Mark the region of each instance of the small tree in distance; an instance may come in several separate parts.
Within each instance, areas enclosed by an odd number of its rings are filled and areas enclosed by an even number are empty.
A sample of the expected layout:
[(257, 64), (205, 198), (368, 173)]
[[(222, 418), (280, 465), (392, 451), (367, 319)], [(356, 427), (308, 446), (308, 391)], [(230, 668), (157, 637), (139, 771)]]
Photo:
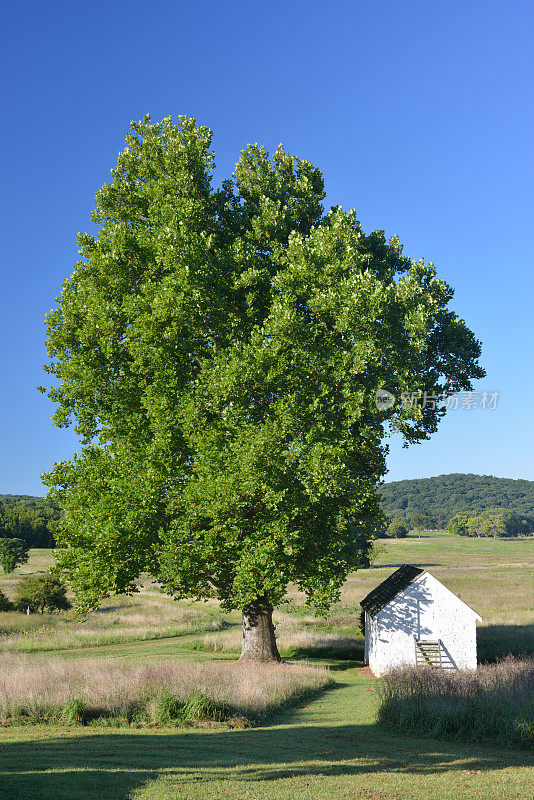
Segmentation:
[(431, 521), (430, 517), (426, 514), (420, 512), (416, 512), (411, 515), (411, 520), (412, 526), (416, 529), (420, 531), (429, 529), (431, 525)]
[(29, 547), (24, 541), (18, 538), (0, 538), (0, 564), (6, 573), (12, 572), (17, 566), (27, 562), (29, 554)]
[(4, 593), (0, 589), (0, 612), (5, 612), (14, 610), (14, 605)]
[(380, 406), (376, 393), (385, 388), (398, 398), (405, 393), (442, 395), (472, 388), (471, 379), (485, 374), (478, 364), (480, 344), (448, 305), (454, 291), (436, 275), (434, 265), (406, 258), (396, 236), (387, 241), (382, 230), (364, 234), (354, 212), (335, 207), (323, 213), (324, 183), (319, 169), (279, 148), (271, 159), (265, 148), (251, 144), (242, 152), (233, 176), (214, 189), (210, 130), (185, 117), (153, 124), (148, 117), (133, 126), (111, 180), (97, 194), (93, 221), (100, 226), (98, 235), (78, 234), (81, 257), (48, 319), (48, 371), (57, 378), (48, 396), (59, 405), (53, 419), (61, 427), (74, 422), (82, 447), (72, 460), (57, 464), (44, 478), (63, 511), (59, 536), (59, 565), (66, 569), (80, 609), (94, 608), (107, 594), (137, 591), (139, 574), (148, 572), (175, 598), (217, 598), (225, 609), (240, 608), (243, 614), (243, 659), (279, 660), (271, 614), (292, 581), (321, 612), (337, 599), (347, 573), (365, 563), (368, 550), (360, 545), (384, 525), (376, 486), (386, 469), (385, 429), (401, 432), (407, 444), (430, 437), (445, 412), (438, 404)]
[(58, 575), (49, 572), (41, 574), (29, 575), (21, 580), (15, 589), (15, 607), (20, 611), (24, 612), (29, 608), (32, 613), (48, 611), (67, 610), (71, 608), (71, 604), (66, 595), (66, 586)]
[(408, 528), (406, 524), (403, 519), (397, 517), (390, 522), (387, 527), (387, 536), (391, 538), (405, 538), (408, 534)]

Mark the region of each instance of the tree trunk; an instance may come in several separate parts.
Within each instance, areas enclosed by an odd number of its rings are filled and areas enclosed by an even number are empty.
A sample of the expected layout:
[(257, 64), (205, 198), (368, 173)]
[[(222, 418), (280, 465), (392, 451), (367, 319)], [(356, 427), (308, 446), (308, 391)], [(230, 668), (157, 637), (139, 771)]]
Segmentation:
[(239, 661), (281, 662), (281, 658), (278, 651), (272, 618), (273, 607), (267, 602), (258, 600), (244, 608), (242, 613), (243, 627), (243, 636), (242, 651)]

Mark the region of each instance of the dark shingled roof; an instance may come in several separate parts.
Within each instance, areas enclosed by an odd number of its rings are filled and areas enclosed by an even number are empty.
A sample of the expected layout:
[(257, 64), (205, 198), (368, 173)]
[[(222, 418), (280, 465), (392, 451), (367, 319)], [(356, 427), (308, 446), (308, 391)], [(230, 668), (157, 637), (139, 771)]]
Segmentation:
[(361, 606), (372, 616), (373, 616), (393, 599), (420, 575), (425, 571), (423, 569), (410, 565), (405, 564), (398, 569), (384, 581), (368, 594), (361, 602)]

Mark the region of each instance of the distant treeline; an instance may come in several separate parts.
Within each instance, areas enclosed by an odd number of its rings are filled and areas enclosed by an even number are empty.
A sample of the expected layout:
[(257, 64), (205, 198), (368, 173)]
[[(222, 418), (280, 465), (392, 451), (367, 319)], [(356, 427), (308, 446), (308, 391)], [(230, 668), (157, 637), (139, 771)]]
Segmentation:
[[(508, 479), (491, 476), (458, 473), (438, 476), (431, 478), (407, 480), (387, 483), (380, 488), (383, 510), (389, 519), (400, 518), (413, 528), (446, 528), (451, 519), (460, 513), (471, 518), (479, 517), (483, 512), (495, 512), (500, 509), (510, 510), (528, 523), (534, 519), (534, 481)], [(470, 528), (474, 531), (478, 524), (484, 529), (485, 522), (479, 520)], [(467, 535), (490, 535), (473, 533)], [(511, 525), (519, 524), (516, 519)]]
[(54, 534), (61, 513), (57, 505), (49, 502), (42, 498), (23, 495), (0, 495), (0, 537), (14, 537), (22, 539), (31, 547), (38, 547), (43, 548), (55, 546)]

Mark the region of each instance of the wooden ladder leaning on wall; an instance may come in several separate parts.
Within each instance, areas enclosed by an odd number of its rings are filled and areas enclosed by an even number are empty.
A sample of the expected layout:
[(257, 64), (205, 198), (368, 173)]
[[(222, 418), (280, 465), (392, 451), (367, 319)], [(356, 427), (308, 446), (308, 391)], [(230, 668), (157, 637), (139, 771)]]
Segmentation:
[(415, 640), (415, 646), (416, 666), (428, 666), (441, 669), (445, 666), (443, 662), (441, 640), (433, 641), (425, 640), (419, 641)]

